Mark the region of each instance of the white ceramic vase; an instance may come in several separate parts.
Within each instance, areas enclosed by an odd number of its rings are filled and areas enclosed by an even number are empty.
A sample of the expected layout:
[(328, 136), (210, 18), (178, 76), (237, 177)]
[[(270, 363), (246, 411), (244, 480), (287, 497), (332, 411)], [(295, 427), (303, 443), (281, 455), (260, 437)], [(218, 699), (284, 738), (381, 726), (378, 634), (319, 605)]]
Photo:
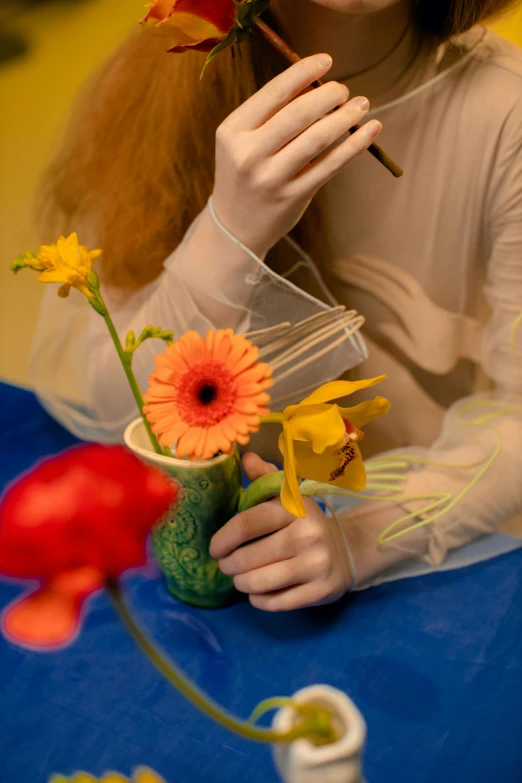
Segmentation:
[[(362, 756), (366, 735), (366, 725), (361, 714), (353, 702), (341, 691), (326, 685), (313, 685), (297, 692), (292, 698), (298, 703), (317, 702), (329, 708), (334, 715), (341, 736), (337, 742), (319, 748), (307, 740), (301, 739), (289, 744), (274, 744), (273, 753), (276, 766), (285, 783), (363, 783)], [(273, 725), (274, 730), (283, 731), (291, 730), (296, 714), (291, 707), (284, 707), (275, 714)]]

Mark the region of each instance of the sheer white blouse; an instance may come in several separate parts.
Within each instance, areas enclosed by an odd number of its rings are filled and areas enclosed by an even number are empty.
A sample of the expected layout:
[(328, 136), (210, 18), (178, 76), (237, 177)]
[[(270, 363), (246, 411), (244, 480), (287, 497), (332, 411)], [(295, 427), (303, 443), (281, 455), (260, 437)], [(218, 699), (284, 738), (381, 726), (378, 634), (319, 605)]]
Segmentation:
[[(329, 217), (327, 286), (344, 311), (329, 303), (313, 266), (300, 250), (288, 243), (288, 277), (279, 277), (217, 225), (208, 206), (200, 217), (221, 257), (219, 266), (206, 263), (205, 250), (193, 229), (166, 261), (164, 271), (156, 281), (123, 305), (108, 293), (119, 335), (152, 323), (179, 334), (188, 329), (231, 326), (252, 333), (275, 368), (274, 405), (276, 409), (304, 395), (310, 389), (351, 369), (363, 378), (387, 372), (389, 378), (378, 391), (392, 400), (392, 412), (369, 428), (362, 446), (370, 460), (368, 497), (386, 498), (362, 503), (337, 498), (337, 508), (352, 507), (353, 522), (382, 533), (374, 523), (382, 509), (400, 524), (388, 536), (410, 524), (419, 524), (416, 531), (387, 545), (406, 546), (405, 541), (424, 536), (423, 560), (431, 567), (449, 567), (511, 549), (522, 543), (515, 535), (522, 518), (522, 328), (514, 334), (513, 325), (522, 308), (522, 51), (480, 27), (459, 40), (456, 61), (414, 91), (374, 112), (383, 122), (382, 146), (404, 168), (405, 176), (397, 182), (368, 155), (362, 155), (323, 190)], [(75, 291), (65, 303), (48, 290), (40, 318), (33, 359), (33, 380), (39, 396), (52, 414), (80, 437), (109, 441), (119, 439), (126, 424), (137, 413), (103, 321)], [(149, 340), (136, 354), (135, 371), (144, 387), (161, 345)], [(300, 283), (308, 275), (307, 293), (292, 282), (294, 271)], [(489, 533), (487, 541), (447, 554)], [(401, 570), (401, 574), (420, 570), (417, 565)]]

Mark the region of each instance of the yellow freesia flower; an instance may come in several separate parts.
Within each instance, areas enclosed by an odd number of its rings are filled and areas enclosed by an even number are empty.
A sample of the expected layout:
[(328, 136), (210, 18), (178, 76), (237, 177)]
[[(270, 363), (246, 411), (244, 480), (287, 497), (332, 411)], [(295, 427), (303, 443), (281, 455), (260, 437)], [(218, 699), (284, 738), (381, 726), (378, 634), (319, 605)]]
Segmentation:
[[(48, 783), (131, 783), (131, 780), (121, 774), (114, 772), (107, 773), (99, 780), (88, 773), (84, 772), (77, 772), (72, 777), (58, 776), (54, 776)], [(132, 779), (132, 783), (166, 783), (163, 779), (151, 769), (145, 767), (141, 767), (134, 771)]]
[[(67, 297), (72, 286), (91, 299), (93, 295), (87, 284), (87, 279), (92, 271), (92, 262), (101, 255), (102, 250), (94, 250), (90, 251), (84, 246), (79, 244), (78, 236), (75, 231), (68, 238), (60, 237), (55, 245), (42, 246), (37, 256), (37, 260), (44, 270), (37, 281), (44, 283), (63, 283), (58, 292), (60, 297)], [(32, 264), (32, 268), (37, 268)]]
[(286, 407), (282, 413), (273, 413), (265, 421), (282, 422), (283, 430), (279, 440), (279, 447), (283, 455), (285, 479), (281, 492), (281, 500), (284, 507), (297, 517), (304, 517), (306, 513), (299, 489), (299, 479), (308, 479), (355, 491), (362, 491), (366, 485), (366, 472), (361, 453), (357, 444), (364, 436), (360, 429), (370, 421), (387, 413), (390, 407), (389, 401), (381, 396), (346, 409), (330, 402), (372, 386), (388, 377), (383, 375), (355, 382), (336, 381), (323, 385), (300, 403)]
[(34, 269), (32, 270), (43, 272), (47, 268), (43, 262), (38, 260), (37, 256), (27, 250), (25, 253), (18, 256), (11, 266), (11, 270), (16, 273), (22, 269), (29, 268)]

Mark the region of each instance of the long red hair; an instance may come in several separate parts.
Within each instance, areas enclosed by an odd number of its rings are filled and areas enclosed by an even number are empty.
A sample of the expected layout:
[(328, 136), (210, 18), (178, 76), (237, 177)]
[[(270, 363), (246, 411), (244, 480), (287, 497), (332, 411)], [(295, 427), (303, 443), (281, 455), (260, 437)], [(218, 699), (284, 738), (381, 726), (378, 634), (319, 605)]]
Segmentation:
[[(179, 244), (192, 221), (203, 209), (214, 184), (214, 139), (217, 126), (258, 88), (287, 65), (264, 44), (253, 41), (242, 44), (242, 57), (233, 58), (230, 49), (217, 57), (199, 81), (205, 54), (166, 55), (164, 37), (140, 33), (130, 36), (83, 89), (76, 104), (65, 139), (47, 175), (40, 202), (47, 241), (53, 241), (57, 234), (77, 229), (86, 242), (103, 248), (102, 273), (105, 282), (124, 291), (134, 291), (159, 276), (166, 258)], [(414, 0), (414, 12), (421, 34), (440, 38), (466, 30), (486, 16), (512, 5), (512, 0)], [(297, 229), (297, 239), (313, 252), (313, 236), (317, 236), (318, 208), (309, 209)]]

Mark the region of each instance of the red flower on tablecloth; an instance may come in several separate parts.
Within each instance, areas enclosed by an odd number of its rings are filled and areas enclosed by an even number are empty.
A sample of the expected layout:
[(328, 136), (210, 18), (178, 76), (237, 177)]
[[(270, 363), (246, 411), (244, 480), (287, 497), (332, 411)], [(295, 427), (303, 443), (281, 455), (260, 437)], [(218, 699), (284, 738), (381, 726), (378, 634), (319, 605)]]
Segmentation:
[(156, 469), (146, 465), (120, 446), (86, 445), (75, 448), (40, 464), (9, 489), (0, 504), (0, 574), (11, 577), (39, 580), (41, 587), (11, 604), (2, 615), (2, 630), (13, 641), (30, 646), (52, 647), (70, 641), (77, 631), (83, 603), (89, 595), (103, 586), (107, 580), (116, 578), (128, 569), (143, 565), (146, 560), (146, 539), (152, 527), (178, 499), (178, 487)]

